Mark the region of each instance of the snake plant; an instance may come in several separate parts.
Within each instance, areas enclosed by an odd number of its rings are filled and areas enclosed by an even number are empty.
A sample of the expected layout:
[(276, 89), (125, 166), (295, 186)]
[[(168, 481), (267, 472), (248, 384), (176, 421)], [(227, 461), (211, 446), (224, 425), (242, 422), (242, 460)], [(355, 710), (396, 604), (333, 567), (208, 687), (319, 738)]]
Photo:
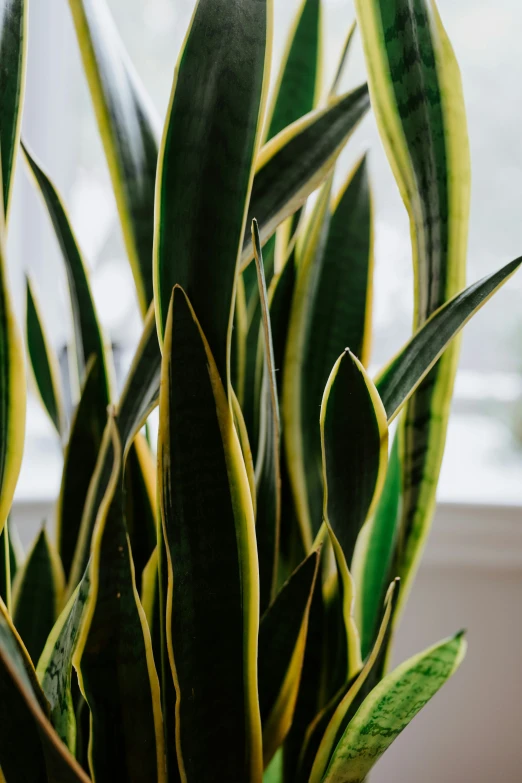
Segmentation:
[[(177, 62), (163, 133), (103, 0), (68, 0), (111, 178), (143, 323), (143, 333), (125, 382), (117, 390), (111, 353), (93, 298), (86, 261), (60, 193), (20, 136), (26, 57), (28, 0), (0, 1), (0, 138), (3, 205), (0, 216), (0, 779), (10, 783), (114, 783), (357, 783), (364, 780), (386, 749), (459, 666), (466, 648), (460, 632), (390, 670), (392, 640), (430, 528), (463, 325), (520, 267), (520, 258), (465, 289), (466, 246), (470, 177), (466, 122), (458, 66), (433, 0), (356, 0), (357, 22), (365, 53), (369, 83), (342, 95), (338, 90), (355, 31), (350, 26), (332, 84), (322, 82), (321, 1), (301, 0), (270, 97), (272, 0), (199, 0)], [(69, 288), (73, 331), (69, 377), (62, 379), (39, 305), (37, 285), (27, 280), (26, 345), (31, 376), (63, 450), (63, 471), (53, 536), (42, 530), (25, 561), (19, 555), (13, 523), (8, 521), (23, 451), (26, 384), (22, 344), (8, 283), (5, 249), (14, 165), (22, 157), (59, 241)], [(340, 187), (333, 186), (339, 155), (368, 111), (372, 110), (410, 220), (415, 282), (413, 336), (376, 376), (369, 372), (372, 324), (374, 210), (366, 155), (361, 158)], [(158, 442), (152, 442), (145, 424), (159, 406)], [(62, 401), (77, 399), (70, 418)]]

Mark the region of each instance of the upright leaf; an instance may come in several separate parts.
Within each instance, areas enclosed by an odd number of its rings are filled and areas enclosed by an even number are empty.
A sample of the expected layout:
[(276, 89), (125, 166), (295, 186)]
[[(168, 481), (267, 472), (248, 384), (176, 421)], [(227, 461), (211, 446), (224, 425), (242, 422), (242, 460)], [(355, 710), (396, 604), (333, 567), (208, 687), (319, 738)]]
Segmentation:
[(26, 333), (28, 354), (36, 386), (44, 406), (58, 434), (63, 437), (65, 425), (65, 415), (63, 407), (60, 374), (57, 357), (50, 344), (46, 334), (42, 317), (31, 282), (27, 278), (26, 293)]
[(371, 769), (394, 740), (458, 668), (464, 656), (466, 644), (461, 633), (453, 638), (438, 644), (404, 663), (388, 675), (372, 690), (348, 725), (333, 754), (326, 772), (322, 779), (323, 783), (363, 783)]
[(267, 609), (275, 594), (278, 572), (279, 538), (281, 510), (281, 463), (279, 407), (269, 307), (261, 248), (257, 223), (255, 220), (252, 227), (255, 257), (261, 307), (264, 351), (264, 371), (261, 408), (260, 437), (256, 466), (257, 499), (256, 504), (256, 534), (259, 560), (261, 597), (260, 601), (261, 613)]
[[(266, 0), (249, 0), (239, 3), (226, 0), (199, 0), (177, 66), (159, 160), (155, 241), (154, 274), (158, 331), (162, 339), (173, 286), (178, 283), (185, 289), (199, 315), (222, 378), (228, 382), (228, 370), (232, 315), (238, 265), (250, 192), (268, 81), (268, 70), (265, 66), (270, 52), (271, 3)], [(209, 253), (209, 236), (213, 247)]]
[(353, 40), (356, 28), (356, 24), (354, 21), (349, 29), (342, 49), (340, 58), (330, 90), (330, 97), (331, 97), (337, 94), (349, 54), (351, 51)]
[(266, 138), (268, 141), (314, 108), (320, 87), (321, 73), (321, 19), (322, 15), (321, 0), (302, 0), (296, 11), (293, 23), (288, 36), (287, 42), (273, 96), (272, 103), (267, 114), (267, 131)]
[(15, 163), (19, 145), (25, 82), (27, 43), (27, 0), (4, 0), (0, 8), (0, 134), (2, 195), (2, 200), (6, 217), (9, 213)]
[(125, 465), (125, 517), (136, 574), (141, 575), (155, 548), (156, 542), (156, 461), (144, 436), (140, 432), (130, 447)]
[(327, 383), (322, 401), (320, 421), (323, 463), (324, 499), (323, 514), (333, 546), (337, 566), (347, 638), (348, 678), (353, 677), (361, 667), (360, 640), (353, 618), (354, 591), (350, 568), (357, 538), (380, 494), (386, 473), (388, 457), (388, 430), (385, 412), (375, 387), (356, 358), (347, 349), (336, 362)]
[(90, 588), (85, 613), (73, 660), (79, 676), (82, 692), (89, 706), (91, 717), (90, 765), (94, 780), (100, 783), (121, 778), (144, 782), (165, 781), (163, 728), (161, 714), (159, 683), (153, 659), (149, 629), (136, 587), (133, 561), (124, 519), (123, 502), (122, 453), (115, 421), (109, 423), (114, 460), (110, 483), (97, 519), (92, 541), (90, 569)]
[(320, 559), (319, 553), (315, 550), (298, 568), (283, 587), (261, 620), (259, 639), (259, 691), (261, 715), (263, 727), (263, 748), (264, 766), (266, 767), (285, 738), (291, 726), (298, 693), (304, 657), (310, 607)]
[(3, 707), (0, 711), (0, 765), (7, 781), (13, 783), (90, 783), (89, 779), (54, 731), (48, 719), (48, 706), (36, 679), (34, 670), (21, 641), (12, 625), (4, 605), (0, 603), (0, 698)]
[[(356, 0), (356, 8), (367, 61), (371, 95), (379, 128), (410, 219), (414, 265), (415, 290), (414, 331), (418, 330), (432, 313), (464, 286), (465, 274), (470, 185), (470, 166), (464, 103), (458, 65), (433, 0), (369, 0)], [(444, 448), (459, 347), (455, 343), (419, 389), (408, 405), (401, 433), (401, 452), (403, 500), (400, 527), (400, 541), (396, 569), (403, 579), (402, 603), (408, 593), (432, 519), (436, 489)]]
[[(167, 558), (166, 635), (168, 658), (176, 693), (176, 747), (181, 779), (190, 783), (206, 780), (262, 781), (261, 729), (257, 688), (257, 643), (259, 620), (259, 586), (253, 510), (247, 476), (225, 389), (208, 344), (184, 291), (175, 287), (165, 333), (160, 404), (160, 426), (158, 450), (158, 475), (160, 511)], [(201, 752), (201, 737), (205, 737), (205, 753)]]
[(69, 0), (81, 54), (111, 177), (126, 248), (134, 278), (141, 312), (144, 317), (153, 298), (152, 265), (155, 179), (158, 153), (159, 121), (125, 50), (105, 0)]

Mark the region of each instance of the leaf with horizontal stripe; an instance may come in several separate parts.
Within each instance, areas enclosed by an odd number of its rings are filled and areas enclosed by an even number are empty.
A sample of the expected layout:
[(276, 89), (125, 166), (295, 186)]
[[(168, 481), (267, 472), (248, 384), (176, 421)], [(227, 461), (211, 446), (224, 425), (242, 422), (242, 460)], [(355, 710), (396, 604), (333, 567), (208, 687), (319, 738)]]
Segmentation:
[(44, 527), (37, 537), (22, 569), (18, 571), (13, 590), (13, 618), (15, 626), (22, 637), (32, 661), (36, 664), (42, 652), (49, 634), (59, 613), (63, 596), (64, 580), (63, 570), (58, 556)]
[(261, 619), (259, 638), (259, 693), (263, 735), (263, 748), (264, 766), (267, 766), (287, 735), (291, 725), (297, 699), (304, 657), (310, 607), (320, 559), (319, 551), (313, 551), (291, 576)]
[(3, 706), (8, 705), (8, 709), (0, 709), (0, 764), (6, 779), (11, 783), (89, 783), (89, 779), (54, 731), (48, 718), (49, 707), (37, 681), (35, 673), (26, 651), (11, 622), (4, 605), (0, 603), (0, 698)]
[[(257, 689), (257, 647), (259, 620), (259, 583), (253, 509), (245, 466), (226, 394), (214, 357), (183, 289), (175, 287), (165, 333), (160, 401), (160, 424), (158, 450), (158, 475), (160, 511), (167, 556), (166, 639), (169, 661), (176, 692), (176, 747), (181, 779), (187, 783), (198, 783), (202, 780), (245, 780), (260, 783), (262, 776), (261, 727)], [(205, 753), (201, 753), (201, 736), (205, 736)]]
[(388, 430), (385, 411), (375, 387), (359, 361), (347, 349), (336, 362), (326, 385), (322, 402), (320, 419), (323, 466), (324, 499), (323, 514), (330, 536), (336, 560), (347, 639), (347, 679), (352, 678), (361, 667), (360, 639), (353, 617), (354, 587), (352, 577), (349, 571), (357, 539), (381, 492), (386, 473), (388, 460)]
[(27, 278), (26, 287), (26, 329), (27, 349), (36, 387), (39, 393), (42, 403), (50, 418), (59, 436), (63, 437), (65, 428), (65, 415), (63, 406), (60, 373), (57, 357), (47, 337), (41, 312), (35, 296), (33, 284)]
[(91, 735), (89, 757), (92, 774), (97, 783), (131, 778), (135, 781), (165, 781), (164, 743), (159, 683), (153, 659), (151, 640), (146, 618), (136, 588), (134, 566), (124, 519), (122, 449), (115, 421), (110, 418), (109, 425), (114, 459), (110, 482), (98, 515), (92, 541), (90, 567), (90, 587), (85, 613), (72, 663), (78, 672), (81, 689), (91, 712)]
[[(470, 188), (470, 164), (464, 101), (458, 64), (433, 0), (371, 0), (367, 2), (356, 0), (356, 9), (368, 66), (371, 96), (382, 138), (410, 219), (414, 268), (414, 331), (418, 330), (429, 316), (464, 286), (465, 276)], [(395, 570), (402, 578), (401, 606), (407, 596), (430, 527), (435, 505), (436, 490), (444, 449), (459, 348), (456, 340), (409, 403), (401, 427), (402, 502), (399, 540)]]
[(332, 756), (325, 774), (322, 778), (323, 783), (363, 783), (371, 769), (394, 740), (458, 668), (465, 654), (466, 644), (461, 633), (449, 640), (439, 643), (402, 664), (382, 680), (368, 695), (348, 725)]
[[(231, 329), (237, 272), (262, 118), (268, 85), (268, 61), (271, 51), (271, 0), (246, 0), (240, 3), (223, 0), (198, 0), (190, 28), (177, 64), (158, 165), (154, 266), (155, 301), (158, 332), (162, 339), (173, 286), (178, 283), (186, 290), (199, 316), (222, 378), (228, 384)], [(212, 237), (212, 252), (208, 245), (208, 237)]]
[(25, 83), (27, 52), (27, 31), (28, 3), (24, 0), (5, 0), (0, 9), (0, 130), (1, 166), (1, 179), (3, 186), (3, 201), (6, 217), (9, 213), (15, 165), (20, 136)]
[(153, 298), (152, 266), (155, 184), (159, 137), (159, 120), (122, 43), (118, 31), (105, 0), (69, 0), (84, 68), (111, 177), (127, 252), (134, 278), (141, 312), (144, 317)]

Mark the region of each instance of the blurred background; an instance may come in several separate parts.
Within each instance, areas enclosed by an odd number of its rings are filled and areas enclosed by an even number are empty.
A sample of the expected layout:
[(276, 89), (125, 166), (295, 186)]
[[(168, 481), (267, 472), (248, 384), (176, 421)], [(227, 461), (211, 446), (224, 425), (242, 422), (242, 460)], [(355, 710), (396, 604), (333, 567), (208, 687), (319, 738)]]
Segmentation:
[[(403, 783), (520, 781), (518, 735), (522, 720), (522, 678), (519, 671), (522, 648), (522, 514), (522, 313), (520, 309), (522, 277), (518, 275), (466, 328), (439, 497), (440, 503), (432, 539), (398, 640), (397, 657), (408, 655), (463, 626), (468, 626), (471, 651), (462, 672), (434, 701), (386, 756), (371, 780)], [(63, 193), (92, 274), (93, 289), (101, 318), (110, 336), (121, 374), (127, 365), (139, 335), (140, 323), (107, 171), (66, 0), (31, 2), (28, 74), (23, 134)], [(468, 282), (477, 279), (522, 253), (522, 143), (519, 130), (522, 111), (522, 5), (514, 0), (439, 0), (438, 5), (462, 70), (469, 125), (473, 178), (468, 270)], [(369, 116), (350, 142), (338, 166), (340, 180), (360, 153), (369, 148), (376, 212), (376, 251), (373, 366), (378, 369), (410, 335), (412, 314), (412, 276), (408, 221), (378, 137), (374, 119)], [(11, 278), (22, 313), (25, 270), (33, 276), (53, 343), (63, 356), (70, 332), (63, 266), (43, 208), (19, 164), (9, 242)], [(107, 0), (125, 43), (161, 118), (170, 94), (173, 67), (193, 9), (193, 0)], [(22, 538), (28, 540), (43, 516), (50, 513), (58, 491), (61, 459), (59, 445), (34, 395), (30, 396), (25, 460), (16, 499)], [(329, 83), (354, 14), (352, 0), (324, 0), (324, 83)], [(275, 0), (274, 78), (297, 0)], [(361, 44), (356, 40), (345, 75), (346, 90), (365, 79)]]

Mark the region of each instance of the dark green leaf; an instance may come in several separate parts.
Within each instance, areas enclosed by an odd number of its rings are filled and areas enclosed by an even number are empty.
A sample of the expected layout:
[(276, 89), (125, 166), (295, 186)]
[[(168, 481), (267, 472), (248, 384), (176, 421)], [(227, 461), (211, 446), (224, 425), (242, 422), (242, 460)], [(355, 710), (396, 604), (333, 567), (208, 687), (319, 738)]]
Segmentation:
[(13, 175), (20, 137), (23, 98), (25, 79), (27, 40), (27, 0), (4, 0), (0, 12), (0, 129), (1, 169), (3, 188), (3, 203), (6, 215), (9, 215), (10, 197), (13, 181)]

